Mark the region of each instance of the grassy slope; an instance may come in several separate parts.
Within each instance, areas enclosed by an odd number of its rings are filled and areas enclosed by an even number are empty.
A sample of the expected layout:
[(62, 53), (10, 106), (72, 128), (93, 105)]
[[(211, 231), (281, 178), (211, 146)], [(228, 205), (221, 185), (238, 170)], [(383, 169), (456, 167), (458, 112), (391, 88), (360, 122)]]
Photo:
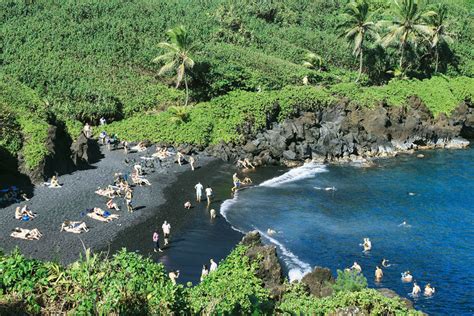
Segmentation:
[[(246, 121), (254, 122), (253, 130), (263, 127), (265, 115), (276, 101), (284, 110), (280, 118), (295, 112), (291, 105), (309, 109), (320, 104), (325, 105), (333, 103), (336, 96), (347, 96), (368, 106), (384, 98), (391, 105), (401, 105), (410, 94), (418, 94), (435, 113), (449, 113), (472, 88), (472, 80), (468, 78), (454, 79), (446, 84), (441, 77), (428, 82), (399, 82), (380, 87), (358, 87), (352, 84), (357, 66), (349, 48), (336, 30), (345, 0), (324, 0), (308, 1), (286, 0), (272, 2), (243, 0), (238, 2), (220, 0), (194, 1), (127, 1), (121, 0), (103, 1), (95, 0), (71, 1), (38, 0), (29, 5), (22, 1), (0, 0), (1, 38), (1, 118), (13, 128), (3, 128), (0, 146), (15, 154), (22, 145), (28, 168), (34, 168), (46, 154), (44, 143), (46, 130), (45, 113), (30, 111), (24, 115), (18, 114), (32, 104), (45, 109), (66, 122), (66, 126), (73, 137), (79, 133), (81, 124), (76, 121), (97, 121), (101, 115), (113, 120), (126, 119), (112, 125), (109, 130), (128, 140), (149, 139), (159, 141), (205, 144), (221, 141), (239, 141), (241, 136), (237, 129)], [(188, 111), (185, 122), (174, 119), (172, 113), (166, 112), (143, 117), (143, 113), (154, 113), (183, 103), (184, 91), (172, 88), (170, 78), (156, 78), (158, 66), (150, 62), (160, 51), (155, 44), (165, 39), (164, 30), (181, 23), (187, 26), (198, 47), (194, 59), (198, 62), (191, 76), (191, 95), (197, 105)], [(449, 4), (451, 13), (450, 30), (456, 33), (457, 40), (452, 48), (457, 57), (457, 65), (451, 63), (445, 71), (452, 76), (473, 75), (474, 46), (471, 35), (474, 30), (472, 18), (467, 17), (474, 6), (469, 0), (441, 0)], [(302, 58), (310, 50), (324, 57), (329, 72), (318, 72), (301, 67)], [(311, 83), (325, 88), (283, 87), (301, 85), (303, 76), (308, 76)], [(387, 9), (387, 1), (371, 0), (374, 8)], [(394, 51), (388, 51), (388, 60), (394, 59)], [(252, 93), (262, 88), (263, 94)], [(377, 18), (385, 18), (381, 12)]]
[[(306, 74), (317, 77), (313, 82), (334, 82), (334, 73), (344, 82), (353, 78), (352, 72), (357, 66), (349, 48), (336, 30), (345, 0), (289, 1), (274, 2), (244, 0), (237, 3), (220, 0), (201, 1), (198, 6), (192, 0), (176, 1), (159, 1), (143, 0), (130, 2), (121, 0), (103, 1), (96, 0), (72, 1), (39, 0), (27, 5), (20, 1), (0, 0), (0, 17), (2, 21), (2, 71), (37, 91), (42, 98), (47, 98), (56, 113), (80, 120), (97, 119), (102, 115), (118, 118), (146, 109), (161, 108), (182, 102), (183, 93), (168, 88), (168, 80), (158, 80), (155, 75), (159, 66), (150, 62), (160, 51), (155, 44), (165, 39), (164, 30), (181, 23), (187, 26), (200, 51), (194, 57), (200, 63), (193, 77), (193, 95), (196, 100), (205, 100), (233, 89), (280, 88), (289, 84), (301, 84), (301, 78)], [(452, 13), (451, 30), (457, 33), (458, 39), (452, 48), (459, 58), (457, 73), (453, 66), (447, 70), (452, 75), (473, 75), (473, 42), (469, 35), (474, 28), (463, 1), (449, 1)], [(303, 56), (308, 50), (322, 55), (332, 73), (325, 78), (301, 66)], [(374, 7), (386, 7), (385, 1), (373, 0)]]

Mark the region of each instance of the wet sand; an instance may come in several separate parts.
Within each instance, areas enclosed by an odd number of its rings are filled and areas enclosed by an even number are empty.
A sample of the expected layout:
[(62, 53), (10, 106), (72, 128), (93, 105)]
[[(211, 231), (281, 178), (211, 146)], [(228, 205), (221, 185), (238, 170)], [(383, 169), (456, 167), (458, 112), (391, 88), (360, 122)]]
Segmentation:
[[(167, 201), (156, 210), (150, 218), (121, 232), (112, 242), (109, 251), (114, 252), (124, 247), (131, 251), (135, 251), (145, 256), (149, 256), (157, 262), (163, 263), (168, 270), (180, 270), (179, 283), (185, 283), (189, 281), (195, 284), (199, 281), (202, 265), (207, 264), (209, 268), (209, 261), (211, 257), (217, 262), (226, 257), (243, 236), (240, 232), (235, 231), (219, 213), (220, 204), (226, 199), (231, 198), (230, 191), (232, 184), (232, 175), (235, 170), (235, 166), (219, 161), (214, 160), (193, 172), (186, 172), (179, 175), (177, 181), (171, 186), (163, 191)], [(163, 235), (161, 225), (165, 219), (171, 224), (171, 233), (170, 244), (163, 248), (163, 253), (153, 253), (154, 244), (152, 240), (153, 230), (158, 229), (161, 244), (163, 247)], [(204, 199), (201, 203), (196, 203), (194, 185), (200, 181), (204, 186), (210, 185), (213, 190), (215, 198), (209, 209), (207, 203)], [(216, 209), (218, 215), (217, 219), (211, 219), (209, 213), (210, 208)], [(184, 209), (183, 203), (188, 200), (192, 202), (193, 208), (189, 210)]]

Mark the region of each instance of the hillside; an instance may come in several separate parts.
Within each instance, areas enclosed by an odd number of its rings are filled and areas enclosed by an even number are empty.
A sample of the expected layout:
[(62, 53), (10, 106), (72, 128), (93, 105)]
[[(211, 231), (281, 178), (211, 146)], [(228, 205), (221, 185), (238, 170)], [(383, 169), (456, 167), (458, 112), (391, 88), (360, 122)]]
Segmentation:
[[(434, 53), (427, 43), (407, 48), (403, 76), (413, 79), (405, 83), (389, 82), (397, 73), (398, 48), (394, 44), (383, 48), (376, 42), (366, 42), (362, 79), (355, 85), (359, 63), (338, 25), (344, 21), (345, 0), (317, 1), (226, 1), (218, 0), (198, 1), (96, 1), (13, 1), (1, 0), (0, 7), (2, 48), (1, 59), (2, 84), (10, 87), (0, 90), (2, 103), (8, 108), (17, 107), (8, 90), (25, 89), (48, 110), (48, 124), (63, 120), (74, 138), (81, 123), (89, 122), (95, 124), (102, 115), (109, 121), (121, 121), (108, 129), (133, 142), (146, 138), (174, 143), (186, 142), (202, 144), (241, 140), (242, 136), (237, 129), (246, 118), (241, 112), (252, 111), (256, 125), (251, 128), (258, 131), (269, 105), (276, 99), (283, 98), (284, 106), (296, 106), (300, 109), (335, 104), (335, 99), (347, 97), (369, 106), (387, 97), (389, 105), (402, 105), (409, 95), (419, 95), (434, 114), (451, 112), (458, 103), (470, 97), (474, 72), (473, 7), (471, 1), (431, 1), (426, 9), (435, 8), (437, 3), (444, 3), (447, 7), (447, 29), (455, 40), (450, 44), (440, 44), (438, 72), (447, 78), (427, 80), (434, 75)], [(186, 124), (179, 124), (182, 118), (172, 124), (160, 117), (176, 116), (177, 109), (141, 120), (141, 113), (159, 112), (171, 106), (183, 106), (185, 98), (183, 86), (175, 90), (172, 76), (157, 76), (161, 65), (151, 61), (163, 52), (157, 43), (169, 40), (165, 30), (182, 24), (188, 32), (193, 44), (192, 55), (196, 66), (189, 70), (190, 101), (196, 108), (180, 110)], [(369, 0), (370, 10), (374, 13), (372, 19), (377, 23), (392, 19), (391, 6), (385, 1)], [(321, 57), (319, 66), (309, 67), (302, 66), (309, 51)], [(34, 167), (41, 155), (23, 150), (30, 166)], [(440, 100), (427, 91), (436, 92), (439, 87), (449, 93)], [(16, 124), (13, 133), (27, 135), (22, 124)], [(381, 25), (379, 32), (383, 36), (389, 29)], [(311, 87), (301, 87), (306, 76)], [(298, 111), (288, 108), (285, 113), (290, 114)], [(19, 146), (7, 145), (10, 152)], [(148, 135), (151, 128), (159, 133)], [(23, 136), (25, 144), (29, 137)]]

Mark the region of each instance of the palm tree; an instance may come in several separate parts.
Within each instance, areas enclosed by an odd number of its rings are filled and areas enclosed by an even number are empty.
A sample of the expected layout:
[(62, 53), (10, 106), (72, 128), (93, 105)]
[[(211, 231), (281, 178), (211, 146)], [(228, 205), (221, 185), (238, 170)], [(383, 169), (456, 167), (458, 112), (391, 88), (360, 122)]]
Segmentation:
[(305, 55), (305, 59), (302, 65), (310, 69), (314, 69), (321, 70), (321, 69), (323, 65), (323, 60), (321, 56), (311, 52), (310, 52)]
[(364, 42), (368, 37), (378, 38), (377, 28), (375, 23), (371, 21), (372, 17), (372, 13), (370, 11), (369, 5), (367, 0), (353, 0), (346, 6), (344, 15), (345, 20), (339, 27), (344, 29), (344, 30), (340, 37), (345, 37), (350, 43), (354, 43), (353, 55), (359, 58), (359, 73), (356, 82), (359, 80), (362, 73), (363, 64)]
[(189, 95), (186, 71), (194, 67), (194, 62), (190, 55), (193, 48), (190, 38), (185, 30), (184, 26), (178, 26), (166, 32), (170, 40), (170, 43), (164, 42), (159, 43), (158, 46), (166, 51), (165, 53), (153, 59), (153, 62), (160, 63), (164, 62), (164, 65), (160, 69), (158, 75), (162, 75), (167, 73), (176, 71), (176, 88), (179, 87), (183, 79), (184, 79), (186, 95), (185, 107), (188, 103)]
[(435, 73), (439, 72), (438, 71), (439, 59), (439, 45), (443, 43), (448, 44), (452, 44), (453, 42), (452, 34), (447, 32), (447, 25), (446, 21), (447, 15), (447, 6), (443, 4), (438, 4), (434, 13), (436, 14), (430, 15), (427, 19), (427, 21), (432, 28), (431, 45), (435, 52)]
[(408, 44), (412, 44), (416, 47), (421, 41), (428, 38), (432, 33), (431, 28), (424, 22), (427, 17), (434, 14), (433, 10), (425, 12), (422, 0), (392, 0), (393, 4), (392, 8), (393, 20), (388, 22), (389, 24), (389, 31), (383, 40), (382, 44), (385, 47), (396, 41), (399, 46), (400, 57), (399, 64), (399, 69), (404, 69), (403, 66), (405, 52)]

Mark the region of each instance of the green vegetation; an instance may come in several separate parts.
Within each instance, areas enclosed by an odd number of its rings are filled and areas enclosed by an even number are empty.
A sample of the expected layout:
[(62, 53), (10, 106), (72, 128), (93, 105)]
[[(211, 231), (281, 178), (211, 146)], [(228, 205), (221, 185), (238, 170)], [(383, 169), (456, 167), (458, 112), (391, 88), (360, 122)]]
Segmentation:
[(384, 314), (417, 314), (417, 311), (408, 311), (405, 305), (398, 299), (388, 299), (376, 291), (364, 288), (353, 291), (346, 289), (326, 298), (318, 299), (309, 295), (300, 284), (287, 285), (287, 289), (280, 303), (271, 301), (268, 291), (263, 288), (262, 281), (254, 275), (258, 267), (258, 261), (251, 262), (245, 255), (247, 246), (238, 245), (226, 259), (220, 263), (218, 269), (207, 277), (199, 285), (186, 287), (172, 284), (162, 264), (156, 264), (151, 259), (123, 250), (106, 259), (87, 250), (84, 258), (65, 267), (53, 262), (45, 262), (26, 258), (16, 250), (7, 256), (0, 252), (0, 302), (6, 306), (20, 304), (20, 309), (33, 313), (53, 313), (64, 312), (76, 314), (122, 314), (145, 315), (168, 314), (202, 314), (206, 315), (239, 314), (271, 314), (275, 313), (323, 315), (340, 307), (357, 306), (375, 315)]
[[(231, 1), (227, 0), (179, 1), (66, 0), (60, 3), (50, 0), (24, 1), (0, 0), (1, 35), (2, 43), (0, 78), (2, 87), (0, 91), (2, 128), (1, 153), (22, 154), (28, 169), (36, 168), (48, 153), (45, 144), (49, 122), (62, 121), (73, 139), (79, 134), (81, 125), (86, 122), (96, 124), (101, 116), (114, 123), (108, 129), (129, 140), (147, 139), (172, 143), (214, 144), (223, 141), (240, 142), (245, 134), (253, 133), (267, 126), (271, 120), (280, 120), (306, 109), (335, 104), (341, 96), (367, 107), (384, 100), (390, 105), (403, 105), (407, 97), (418, 94), (434, 114), (449, 113), (465, 97), (470, 97), (474, 72), (473, 3), (465, 0), (430, 0), (423, 4), (421, 0), (333, 0)], [(176, 72), (175, 78), (160, 75), (168, 72)], [(185, 110), (177, 107), (188, 103), (192, 106)], [(431, 77), (438, 72), (448, 77)]]
[(341, 291), (336, 293), (329, 297), (319, 299), (311, 296), (306, 293), (301, 285), (297, 284), (291, 286), (284, 295), (280, 303), (277, 307), (278, 311), (286, 315), (325, 315), (338, 309), (351, 306), (355, 306), (365, 311), (371, 315), (422, 315), (422, 313), (415, 310), (408, 310), (405, 304), (399, 299), (390, 299), (373, 289), (363, 289), (356, 291)]
[(2, 139), (0, 142), (0, 146), (6, 149), (11, 155), (15, 156), (21, 147), (24, 158), (26, 167), (32, 169), (38, 165), (43, 160), (47, 153), (45, 145), (48, 133), (48, 114), (44, 102), (38, 97), (36, 93), (26, 86), (6, 76), (0, 76), (0, 104), (2, 128)]
[(435, 77), (431, 79), (394, 81), (384, 86), (376, 87), (361, 87), (354, 83), (343, 83), (334, 85), (328, 88), (304, 86), (291, 86), (275, 91), (254, 92), (234, 91), (225, 96), (213, 99), (209, 102), (200, 103), (181, 111), (181, 119), (176, 119), (176, 109), (172, 108), (166, 111), (153, 115), (132, 117), (109, 125), (106, 129), (109, 133), (118, 134), (120, 138), (135, 141), (147, 139), (153, 142), (182, 143), (188, 143), (205, 146), (211, 144), (216, 144), (221, 141), (238, 143), (242, 141), (245, 134), (254, 134), (267, 126), (268, 119), (281, 121), (286, 118), (295, 116), (301, 111), (306, 111), (336, 104), (341, 97), (347, 97), (353, 102), (362, 106), (371, 107), (382, 101), (391, 106), (404, 106), (410, 96), (417, 95), (435, 115), (442, 113), (448, 114), (460, 103), (464, 100), (472, 99), (474, 91), (474, 79), (465, 77), (451, 79), (440, 77)]

